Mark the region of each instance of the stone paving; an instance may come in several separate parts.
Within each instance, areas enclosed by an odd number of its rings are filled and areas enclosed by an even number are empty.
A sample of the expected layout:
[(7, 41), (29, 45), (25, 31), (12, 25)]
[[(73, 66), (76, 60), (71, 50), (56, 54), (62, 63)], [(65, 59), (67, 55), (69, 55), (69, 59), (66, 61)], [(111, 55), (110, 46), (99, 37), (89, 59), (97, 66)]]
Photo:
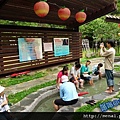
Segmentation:
[(36, 92), (33, 93), (27, 96), (22, 100), (15, 104), (16, 105), (11, 106), (11, 111), (14, 112), (32, 112), (39, 102), (46, 98), (47, 97), (48, 97), (58, 92), (58, 91), (55, 85), (53, 86), (51, 86), (44, 88), (41, 89)]
[[(75, 112), (76, 110), (77, 109), (81, 107), (81, 106), (88, 105), (84, 102), (86, 102), (90, 100), (95, 100), (96, 102), (102, 100), (104, 100), (108, 98), (112, 98), (117, 95), (119, 91), (119, 87), (120, 87), (119, 85), (115, 85), (114, 90), (115, 88), (115, 93), (114, 91), (111, 95), (109, 94), (104, 92), (100, 94), (98, 94), (88, 97), (84, 97), (82, 98), (80, 97), (77, 103), (73, 105), (62, 107), (61, 110), (60, 108), (58, 112)], [(95, 112), (101, 112), (100, 108), (96, 108), (92, 111)], [(116, 107), (114, 107), (114, 109), (119, 110), (120, 110), (120, 105)], [(113, 112), (110, 110), (106, 111), (109, 112)]]
[[(35, 86), (39, 84), (41, 84), (45, 82), (49, 82), (48, 81), (56, 79), (56, 78), (58, 71), (59, 71), (63, 68), (57, 67), (56, 68), (57, 68), (55, 73), (51, 73), (47, 75), (44, 77), (30, 81), (18, 84), (10, 86), (11, 87), (6, 87), (5, 91), (6, 95), (12, 94), (13, 92), (13, 94), (17, 92), (19, 92), (23, 90), (28, 89)], [(91, 60), (90, 68), (91, 70), (93, 66), (101, 62), (103, 63), (104, 61), (103, 60), (105, 59), (101, 58), (95, 58)], [(102, 67), (101, 71), (105, 72), (104, 71), (104, 68)], [(55, 67), (52, 68), (54, 69)]]
[[(55, 86), (52, 86), (52, 88), (50, 87), (49, 86), (46, 92), (46, 88), (44, 89), (42, 89), (36, 92), (31, 94), (26, 97), (21, 101), (17, 103), (11, 107), (11, 111), (16, 112), (21, 112), (19, 111), (26, 112), (31, 112), (34, 108), (43, 98), (43, 96), (47, 96), (46, 97), (54, 93), (58, 92)], [(34, 80), (27, 82), (22, 83), (8, 87), (6, 89), (5, 93), (8, 95), (12, 93), (15, 93), (29, 88), (48, 81), (56, 79), (56, 78), (58, 71), (62, 68), (59, 68), (57, 72), (56, 70), (56, 73), (48, 75), (42, 78), (40, 78), (36, 80)], [(105, 98), (109, 95), (108, 94), (102, 93), (97, 95), (92, 96), (92, 98), (90, 97), (81, 99), (81, 97), (79, 100), (77, 104), (71, 106), (65, 107), (63, 107), (59, 110), (62, 112), (71, 112), (75, 111), (78, 107), (85, 105), (85, 102), (89, 100), (87, 99), (92, 99), (94, 98), (96, 100), (100, 100)], [(102, 63), (103, 63), (104, 58), (94, 58), (96, 59), (92, 59), (91, 62), (90, 69), (95, 65), (101, 62)], [(119, 86), (116, 86), (115, 89), (115, 95), (118, 90)], [(99, 112), (100, 109), (97, 108), (93, 111)], [(104, 69), (103, 67), (101, 71), (104, 73)], [(119, 107), (116, 107), (116, 109), (119, 109)]]

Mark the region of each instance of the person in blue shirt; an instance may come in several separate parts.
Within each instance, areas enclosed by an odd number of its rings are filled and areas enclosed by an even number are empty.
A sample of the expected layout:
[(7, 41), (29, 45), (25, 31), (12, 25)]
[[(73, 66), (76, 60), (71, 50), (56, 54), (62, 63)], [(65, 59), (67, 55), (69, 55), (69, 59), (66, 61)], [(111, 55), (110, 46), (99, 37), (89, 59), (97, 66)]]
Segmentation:
[(91, 61), (87, 60), (86, 64), (81, 66), (80, 73), (81, 80), (82, 78), (84, 81), (88, 81), (90, 85), (93, 85), (93, 80), (91, 76), (89, 75), (90, 73), (88, 65), (90, 65)]
[(78, 99), (78, 95), (75, 85), (73, 84), (75, 83), (69, 82), (68, 76), (64, 75), (63, 75), (61, 79), (62, 79), (62, 83), (63, 83), (60, 87), (60, 99), (57, 99), (54, 101), (53, 102), (54, 107), (56, 111), (59, 110), (59, 106), (63, 106), (70, 105), (77, 103)]
[(100, 69), (103, 65), (104, 64), (100, 63), (99, 64), (94, 66), (92, 70), (92, 74), (97, 76), (98, 75), (99, 75), (99, 79), (103, 78), (102, 77), (102, 73), (101, 75)]

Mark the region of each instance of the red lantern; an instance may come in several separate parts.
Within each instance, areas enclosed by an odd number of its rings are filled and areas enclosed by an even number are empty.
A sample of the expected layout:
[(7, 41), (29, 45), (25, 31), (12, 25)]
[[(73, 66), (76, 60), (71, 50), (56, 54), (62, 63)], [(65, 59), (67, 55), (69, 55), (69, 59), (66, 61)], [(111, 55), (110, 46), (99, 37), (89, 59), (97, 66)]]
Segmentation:
[(49, 6), (46, 2), (42, 1), (38, 2), (34, 5), (34, 12), (40, 17), (44, 17), (48, 14), (49, 10)]
[(76, 13), (75, 17), (77, 22), (82, 23), (85, 21), (87, 16), (85, 12), (80, 12)]
[(60, 8), (58, 11), (58, 15), (60, 19), (64, 21), (65, 20), (67, 20), (70, 16), (71, 13), (69, 9), (67, 8)]
[(119, 29), (120, 28), (120, 24), (118, 24)]

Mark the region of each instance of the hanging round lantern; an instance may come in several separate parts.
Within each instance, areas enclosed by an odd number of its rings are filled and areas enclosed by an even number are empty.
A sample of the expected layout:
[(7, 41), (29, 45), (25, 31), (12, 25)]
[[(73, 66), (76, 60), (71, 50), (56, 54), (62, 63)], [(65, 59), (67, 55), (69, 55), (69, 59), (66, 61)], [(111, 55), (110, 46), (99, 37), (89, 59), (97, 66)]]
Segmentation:
[(71, 13), (69, 9), (67, 8), (60, 8), (58, 11), (58, 15), (60, 19), (64, 21), (65, 20), (67, 20), (70, 16)]
[(37, 2), (34, 6), (34, 12), (40, 17), (44, 17), (48, 14), (49, 10), (49, 5), (44, 1), (39, 1), (41, 2)]
[(118, 24), (119, 29), (120, 28), (120, 24)]
[(85, 21), (87, 16), (85, 12), (77, 12), (75, 16), (77, 22), (82, 23)]

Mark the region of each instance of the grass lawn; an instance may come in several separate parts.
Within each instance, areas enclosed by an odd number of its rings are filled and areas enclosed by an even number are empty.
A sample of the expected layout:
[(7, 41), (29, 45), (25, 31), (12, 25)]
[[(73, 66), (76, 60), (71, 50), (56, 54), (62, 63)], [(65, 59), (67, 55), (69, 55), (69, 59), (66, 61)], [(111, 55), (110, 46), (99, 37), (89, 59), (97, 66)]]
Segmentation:
[(116, 72), (120, 72), (120, 65), (116, 65), (115, 64), (114, 69)]
[[(101, 100), (96, 103), (97, 104), (93, 106), (89, 105), (85, 105), (76, 110), (76, 112), (94, 112), (92, 111), (96, 108), (99, 108), (100, 104), (103, 103), (111, 101), (113, 98), (117, 98), (119, 99), (120, 93), (119, 91), (118, 95), (117, 95), (112, 98), (104, 99), (106, 100)], [(113, 108), (112, 109), (108, 109), (114, 112), (120, 112), (120, 110), (117, 110)]]
[(18, 93), (8, 95), (9, 102), (13, 104), (17, 103), (18, 102), (28, 95), (34, 92), (35, 92), (40, 89), (43, 88), (54, 85), (56, 84), (56, 80), (52, 80), (54, 81), (50, 81), (39, 85), (37, 85), (26, 90), (20, 91), (22, 92), (16, 92)]
[(43, 72), (37, 72), (33, 75), (25, 75), (14, 78), (4, 78), (0, 79), (0, 85), (6, 87), (17, 84), (25, 82), (32, 80), (34, 80), (45, 76), (47, 73)]

